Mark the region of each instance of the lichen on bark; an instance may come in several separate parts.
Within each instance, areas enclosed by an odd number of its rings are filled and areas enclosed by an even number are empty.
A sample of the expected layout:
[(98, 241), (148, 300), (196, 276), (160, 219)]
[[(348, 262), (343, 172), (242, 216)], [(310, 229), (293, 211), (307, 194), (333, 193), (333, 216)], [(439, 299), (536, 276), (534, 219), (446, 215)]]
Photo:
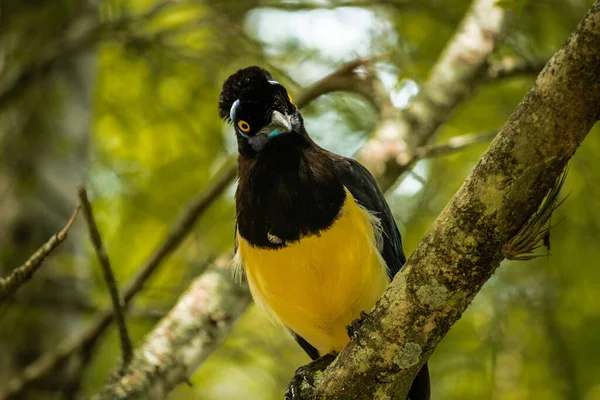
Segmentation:
[(404, 369), (408, 368), (419, 363), (419, 358), (422, 352), (421, 346), (416, 343), (409, 342), (404, 345), (404, 347), (392, 358), (392, 362), (401, 368)]

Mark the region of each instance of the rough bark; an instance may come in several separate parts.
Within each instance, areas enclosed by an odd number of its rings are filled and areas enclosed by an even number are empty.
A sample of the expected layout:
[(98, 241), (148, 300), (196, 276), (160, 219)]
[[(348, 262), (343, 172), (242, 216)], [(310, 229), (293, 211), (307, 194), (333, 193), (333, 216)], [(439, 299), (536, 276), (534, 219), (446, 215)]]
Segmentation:
[(404, 399), (414, 376), (504, 258), (503, 249), (537, 209), (578, 146), (600, 116), (600, 0), (597, 0), (565, 44), (548, 63), (530, 90), (462, 186), (432, 226), (359, 332), (360, 346), (354, 341), (344, 349), (336, 360), (324, 373), (316, 376), (316, 388), (305, 385), (302, 398), (387, 399)]

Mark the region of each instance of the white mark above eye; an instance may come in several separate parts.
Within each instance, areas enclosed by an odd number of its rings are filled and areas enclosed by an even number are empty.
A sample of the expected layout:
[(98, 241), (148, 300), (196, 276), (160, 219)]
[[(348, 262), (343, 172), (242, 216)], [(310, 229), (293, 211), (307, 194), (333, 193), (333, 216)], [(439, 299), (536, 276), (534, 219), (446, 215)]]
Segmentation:
[(240, 101), (238, 98), (232, 105), (230, 111), (229, 116), (230, 114), (230, 118), (233, 122), (235, 119), (235, 115), (236, 109), (239, 105)]
[(280, 83), (274, 80), (269, 80), (268, 82), (273, 85), (280, 85)]

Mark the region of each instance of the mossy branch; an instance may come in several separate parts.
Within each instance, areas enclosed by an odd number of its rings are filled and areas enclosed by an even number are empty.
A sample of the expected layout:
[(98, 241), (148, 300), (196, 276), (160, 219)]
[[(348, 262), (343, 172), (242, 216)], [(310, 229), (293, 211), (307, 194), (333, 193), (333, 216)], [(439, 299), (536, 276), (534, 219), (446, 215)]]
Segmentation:
[(302, 399), (368, 399), (377, 398), (404, 399), (416, 374), (504, 258), (505, 246), (515, 240), (527, 242), (540, 237), (540, 227), (547, 223), (557, 203), (559, 188), (564, 179), (564, 170), (569, 160), (600, 116), (600, 0), (597, 0), (564, 45), (547, 64), (532, 87), (454, 197), (438, 217), (359, 331), (360, 343), (352, 342), (342, 351), (334, 363), (315, 379), (315, 387), (303, 386)]

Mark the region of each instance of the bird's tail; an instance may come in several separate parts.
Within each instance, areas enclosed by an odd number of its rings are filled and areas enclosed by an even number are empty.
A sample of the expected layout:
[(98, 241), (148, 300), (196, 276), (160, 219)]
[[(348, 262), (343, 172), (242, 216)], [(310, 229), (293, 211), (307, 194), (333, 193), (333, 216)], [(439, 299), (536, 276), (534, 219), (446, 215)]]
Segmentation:
[(428, 367), (427, 363), (425, 363), (415, 378), (411, 386), (408, 396), (408, 400), (430, 400), (430, 380)]

